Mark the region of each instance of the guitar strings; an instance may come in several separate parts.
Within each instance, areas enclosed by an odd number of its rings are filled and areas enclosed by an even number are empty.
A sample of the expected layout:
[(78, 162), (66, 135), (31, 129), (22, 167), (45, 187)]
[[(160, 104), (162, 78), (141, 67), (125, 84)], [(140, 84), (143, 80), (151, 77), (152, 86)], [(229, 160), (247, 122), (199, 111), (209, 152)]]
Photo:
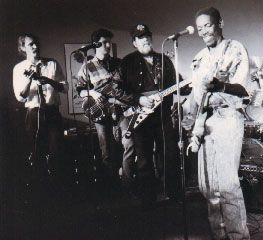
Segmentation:
[[(105, 103), (97, 102), (91, 107), (90, 108), (91, 110), (95, 110), (95, 111), (104, 107), (108, 102), (108, 101)], [(112, 94), (112, 92), (111, 90), (108, 94), (108, 95)], [(106, 86), (106, 88), (104, 90), (108, 88)]]

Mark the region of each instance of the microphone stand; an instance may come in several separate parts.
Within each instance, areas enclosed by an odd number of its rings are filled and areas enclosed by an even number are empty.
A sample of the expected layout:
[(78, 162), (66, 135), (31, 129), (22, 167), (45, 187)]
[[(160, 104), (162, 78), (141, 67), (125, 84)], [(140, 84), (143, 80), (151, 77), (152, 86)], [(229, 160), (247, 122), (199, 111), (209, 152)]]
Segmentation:
[[(92, 152), (93, 162), (93, 168), (96, 172), (97, 169), (95, 161), (96, 161), (95, 153), (94, 149), (93, 136), (91, 122), (92, 124), (91, 119), (90, 106), (88, 103), (88, 116), (89, 128), (90, 144), (90, 148)], [(87, 65), (88, 61), (87, 59), (88, 55), (87, 56), (88, 49), (87, 51), (83, 51), (84, 57), (85, 70), (86, 74), (86, 79), (85, 79), (87, 83), (87, 95), (88, 101), (90, 98), (90, 86), (88, 74), (88, 69)], [(95, 178), (94, 180), (96, 183), (96, 179), (97, 177), (95, 173)]]
[(184, 145), (183, 138), (181, 120), (182, 122), (181, 104), (179, 82), (179, 73), (178, 68), (179, 70), (178, 63), (178, 39), (174, 39), (174, 63), (176, 74), (177, 93), (178, 115), (178, 119), (179, 125), (178, 123), (179, 135), (179, 140), (178, 145), (180, 152), (180, 165), (181, 179), (183, 198), (183, 212), (184, 234), (184, 240), (188, 240), (187, 222), (186, 205), (186, 198), (185, 194), (186, 190), (185, 183), (185, 168), (184, 149)]

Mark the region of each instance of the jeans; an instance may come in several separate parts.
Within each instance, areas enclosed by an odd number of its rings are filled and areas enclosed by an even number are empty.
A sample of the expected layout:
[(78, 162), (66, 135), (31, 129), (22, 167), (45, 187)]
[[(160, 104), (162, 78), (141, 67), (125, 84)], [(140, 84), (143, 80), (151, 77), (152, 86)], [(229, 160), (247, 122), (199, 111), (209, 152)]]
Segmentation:
[(95, 123), (96, 130), (98, 135), (99, 144), (100, 146), (102, 163), (106, 165), (107, 166), (112, 167), (111, 158), (110, 160), (111, 150), (110, 146), (111, 144), (112, 136), (111, 131), (112, 125), (110, 119), (109, 120), (102, 123)]
[[(122, 161), (123, 173), (122, 177), (123, 177), (124, 184), (130, 185), (133, 180), (135, 160), (135, 150), (134, 145), (133, 138), (125, 138), (125, 134), (128, 127), (128, 122), (127, 118), (121, 117), (119, 124), (120, 130), (121, 130), (122, 140), (121, 140), (123, 148), (123, 157)], [(112, 162), (114, 157), (113, 154), (113, 146), (112, 142), (113, 138), (112, 129), (112, 123), (110, 119), (102, 123), (94, 123), (97, 131), (102, 158), (102, 163), (110, 168), (112, 168), (115, 164)]]
[(127, 118), (123, 117), (120, 119), (119, 126), (121, 131), (121, 135), (122, 139), (121, 140), (124, 151), (123, 153), (122, 170), (122, 181), (125, 187), (129, 189), (133, 187), (135, 170), (135, 158), (136, 156), (134, 142), (132, 137), (128, 138), (125, 137), (126, 131), (128, 127), (129, 122)]
[(246, 224), (247, 222), (246, 211), (242, 191), (240, 185), (238, 173), (244, 128), (243, 117), (238, 111), (228, 108), (219, 108), (213, 112), (212, 116), (206, 120), (205, 127), (206, 131), (203, 144), (202, 144), (198, 154), (198, 166), (199, 188), (207, 200), (208, 204), (208, 217), (212, 233), (214, 239), (223, 239), (227, 237), (232, 240), (245, 239), (250, 239), (248, 229)]

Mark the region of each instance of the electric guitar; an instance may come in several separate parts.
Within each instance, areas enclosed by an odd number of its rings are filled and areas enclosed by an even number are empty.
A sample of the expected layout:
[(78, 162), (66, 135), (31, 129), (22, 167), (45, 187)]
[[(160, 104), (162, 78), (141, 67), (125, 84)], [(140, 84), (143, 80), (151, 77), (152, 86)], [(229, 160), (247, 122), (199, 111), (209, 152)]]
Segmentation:
[(109, 82), (111, 83), (107, 83), (107, 85), (100, 92), (103, 96), (103, 100), (100, 102), (95, 101), (93, 97), (89, 96), (85, 97), (82, 104), (82, 108), (84, 112), (85, 117), (89, 118), (90, 117), (93, 122), (101, 122), (104, 120), (109, 116), (111, 116), (114, 110), (113, 108), (115, 104), (118, 105), (123, 106), (127, 108), (128, 106), (125, 104), (112, 97), (113, 95), (114, 97), (114, 91), (112, 85), (113, 83)]
[[(129, 137), (130, 137), (132, 132), (152, 113), (153, 113), (156, 108), (162, 103), (162, 99), (167, 96), (173, 93), (177, 90), (177, 84), (174, 85), (160, 92), (157, 91), (153, 91), (142, 94), (154, 100), (154, 105), (152, 108), (142, 107), (141, 106), (135, 107), (131, 107), (128, 109), (123, 113), (125, 117), (127, 117), (132, 116), (125, 136), (128, 138)], [(192, 82), (190, 78), (189, 80), (185, 80), (179, 83), (179, 88), (180, 88), (184, 87)]]
[(93, 122), (100, 122), (104, 120), (110, 113), (109, 114), (110, 103), (109, 103), (107, 98), (103, 98), (103, 100), (104, 101), (100, 102), (95, 101), (93, 97), (89, 96), (90, 97), (85, 97), (82, 104), (82, 108), (84, 111), (84, 113), (85, 117), (89, 118), (90, 117)]

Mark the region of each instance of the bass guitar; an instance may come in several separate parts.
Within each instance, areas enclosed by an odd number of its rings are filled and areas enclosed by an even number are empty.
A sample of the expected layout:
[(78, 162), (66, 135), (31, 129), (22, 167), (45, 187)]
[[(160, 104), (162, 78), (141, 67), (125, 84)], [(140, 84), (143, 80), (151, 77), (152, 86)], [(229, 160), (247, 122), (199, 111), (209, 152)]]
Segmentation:
[(103, 89), (103, 90), (99, 92), (103, 95), (103, 100), (99, 102), (95, 101), (93, 97), (89, 96), (85, 97), (82, 104), (82, 108), (84, 112), (85, 117), (89, 118), (90, 117), (93, 122), (101, 122), (114, 113), (114, 105), (118, 105), (127, 108), (127, 105), (121, 102), (113, 97), (115, 93), (112, 85), (115, 83), (108, 83)]
[(110, 113), (109, 111), (110, 105), (107, 98), (104, 98), (102, 102), (99, 102), (95, 101), (93, 97), (89, 96), (90, 97), (85, 97), (82, 104), (82, 108), (84, 111), (84, 113), (85, 117), (89, 118), (90, 117), (93, 122), (100, 122), (104, 120)]

